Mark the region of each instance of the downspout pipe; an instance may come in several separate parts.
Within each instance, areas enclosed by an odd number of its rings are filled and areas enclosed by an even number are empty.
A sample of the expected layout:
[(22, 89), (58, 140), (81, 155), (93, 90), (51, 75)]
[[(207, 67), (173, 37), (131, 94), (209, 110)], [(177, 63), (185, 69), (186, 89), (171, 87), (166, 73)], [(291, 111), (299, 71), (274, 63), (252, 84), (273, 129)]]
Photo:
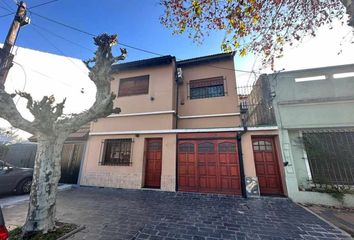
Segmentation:
[[(177, 64), (175, 60), (175, 70), (174, 75), (176, 87), (176, 94), (175, 99), (176, 97), (175, 110), (175, 128), (178, 129), (178, 119), (179, 113), (178, 115), (179, 101), (179, 85), (177, 73)], [(175, 180), (176, 178), (175, 185), (175, 191), (178, 191), (178, 153), (178, 136), (176, 133), (176, 153), (175, 162), (176, 160), (175, 168), (176, 166), (175, 173)]]
[(242, 197), (244, 198), (247, 198), (246, 184), (245, 176), (244, 163), (242, 147), (242, 135), (244, 135), (247, 131), (247, 125), (245, 122), (245, 121), (243, 116), (241, 120), (243, 128), (243, 130), (242, 131), (237, 133), (236, 139), (237, 139), (238, 154), (240, 169), (241, 188)]

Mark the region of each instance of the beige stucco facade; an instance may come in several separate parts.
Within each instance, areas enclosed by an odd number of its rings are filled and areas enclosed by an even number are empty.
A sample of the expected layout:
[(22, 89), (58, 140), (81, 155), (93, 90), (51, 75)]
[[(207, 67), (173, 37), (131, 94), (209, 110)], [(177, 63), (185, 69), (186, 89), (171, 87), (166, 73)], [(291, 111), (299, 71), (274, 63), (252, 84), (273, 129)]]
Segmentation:
[[(235, 72), (229, 69), (234, 69), (234, 62), (232, 59), (228, 59), (209, 64), (211, 63), (201, 64), (182, 64), (179, 66), (182, 70), (183, 74), (183, 82), (179, 85), (178, 90), (179, 95), (178, 100), (178, 115), (179, 119), (178, 124), (178, 128), (200, 128), (204, 127), (208, 128), (213, 127), (233, 127), (240, 126), (239, 106), (236, 89), (236, 85)], [(201, 79), (211, 78), (214, 77), (224, 77), (224, 86), (225, 96), (221, 97), (195, 99), (191, 99), (189, 95), (189, 85), (190, 81)], [(221, 116), (223, 115), (230, 115), (228, 116)]]
[(282, 157), (280, 151), (280, 146), (279, 141), (278, 130), (259, 130), (259, 131), (252, 130), (247, 132), (242, 136), (242, 149), (244, 161), (245, 176), (250, 177), (257, 177), (256, 169), (255, 164), (254, 157), (254, 153), (252, 147), (252, 137), (263, 136), (270, 136), (274, 137), (278, 163), (281, 177), (282, 188), (284, 195), (288, 196), (287, 195), (287, 191), (285, 178), (285, 174), (284, 170)]
[[(168, 191), (176, 191), (177, 171), (177, 134), (187, 132), (197, 135), (204, 132), (241, 132), (239, 107), (236, 89), (233, 55), (221, 55), (221, 57), (210, 61), (177, 62), (173, 59), (169, 62), (156, 65), (141, 66), (133, 68), (119, 70), (119, 74), (113, 73), (112, 91), (118, 95), (120, 79), (145, 75), (149, 75), (149, 88), (147, 94), (119, 97), (114, 102), (115, 106), (121, 108), (121, 113), (97, 120), (91, 123), (90, 136), (88, 140), (85, 158), (81, 171), (80, 185), (138, 189), (145, 187), (146, 158), (145, 154), (146, 146), (146, 139), (153, 138), (162, 138), (162, 155), (161, 190)], [(104, 153), (104, 141), (110, 139), (132, 139), (131, 156), (131, 164), (127, 166), (107, 166), (100, 164)], [(212, 77), (223, 77), (225, 96), (196, 99), (190, 99), (188, 89), (189, 81)], [(242, 147), (244, 158), (244, 168), (246, 176), (256, 176), (252, 147), (251, 135), (266, 135), (277, 136), (277, 130), (252, 130), (242, 136)], [(183, 74), (183, 82), (178, 82), (176, 78), (177, 67), (181, 69)]]
[[(83, 168), (82, 178), (80, 184), (84, 185), (95, 186), (121, 188), (125, 188), (138, 189), (144, 187), (145, 161), (144, 150), (145, 144), (145, 140), (151, 138), (162, 138), (162, 157), (161, 190), (170, 191), (174, 191), (176, 183), (175, 180), (175, 172), (176, 142), (176, 138), (175, 134), (153, 134), (149, 135), (115, 135), (91, 136), (87, 146), (86, 157)], [(120, 138), (124, 139), (128, 138), (133, 140), (131, 157), (132, 164), (129, 166), (104, 166), (99, 164), (102, 157), (103, 141), (106, 139), (118, 139)]]

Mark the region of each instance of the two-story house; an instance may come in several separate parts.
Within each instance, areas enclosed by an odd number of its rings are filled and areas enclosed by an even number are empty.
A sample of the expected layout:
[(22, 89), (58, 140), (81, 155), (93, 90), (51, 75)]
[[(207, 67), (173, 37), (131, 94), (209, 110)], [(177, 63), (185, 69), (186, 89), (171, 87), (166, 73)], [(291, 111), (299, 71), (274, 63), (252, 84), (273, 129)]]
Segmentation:
[(277, 128), (269, 126), (251, 127), (246, 130), (241, 125), (241, 117), (236, 88), (236, 82), (234, 66), (234, 53), (226, 53), (178, 61), (172, 56), (166, 56), (114, 65), (112, 69), (113, 78), (112, 89), (117, 95), (115, 104), (123, 112), (92, 122), (84, 160), (81, 169), (80, 185), (84, 185), (123, 188), (156, 188), (167, 191), (180, 191), (218, 193), (241, 195), (246, 193), (245, 177), (258, 178), (261, 194), (273, 194), (282, 195), (286, 194), (283, 181), (283, 168), (281, 158), (276, 151), (278, 147)]

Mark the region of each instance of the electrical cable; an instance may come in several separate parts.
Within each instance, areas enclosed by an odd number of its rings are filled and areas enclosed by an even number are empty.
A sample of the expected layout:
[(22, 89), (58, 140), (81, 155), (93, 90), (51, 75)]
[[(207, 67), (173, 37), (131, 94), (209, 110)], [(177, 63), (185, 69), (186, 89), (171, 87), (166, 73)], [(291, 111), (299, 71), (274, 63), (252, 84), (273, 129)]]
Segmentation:
[(74, 63), (72, 59), (65, 55), (65, 53), (60, 49), (51, 41), (46, 37), (41, 32), (36, 29), (35, 29), (36, 27), (37, 26), (31, 25), (35, 27), (33, 29), (46, 41), (54, 48), (59, 52), (69, 61), (78, 69), (86, 76), (88, 76), (88, 73), (83, 71), (83, 69), (81, 69), (75, 62)]
[(35, 5), (31, 7), (28, 8), (31, 9), (39, 7), (50, 4), (51, 3), (59, 1), (60, 0), (52, 0), (50, 1), (44, 2), (40, 4)]
[[(13, 61), (13, 63), (17, 64), (22, 70), (24, 74), (25, 78), (24, 81), (25, 79), (24, 84), (22, 90), (22, 92), (24, 92), (27, 82), (27, 74), (24, 67), (23, 66), (23, 65), (17, 62)], [(17, 106), (18, 103), (21, 98), (19, 97), (16, 102), (15, 105)]]
[(3, 15), (0, 15), (0, 18), (6, 17), (14, 14), (13, 12)]
[[(28, 10), (31, 9), (39, 7), (55, 2), (60, 1), (58, 0), (52, 0), (50, 1), (44, 2), (40, 4), (38, 4), (28, 8)], [(11, 11), (9, 14), (1, 15), (0, 14), (0, 18), (6, 17), (16, 13), (16, 12)], [(17, 6), (18, 4), (19, 3), (15, 0), (12, 0), (14, 1)]]
[(36, 27), (42, 30), (43, 31), (47, 32), (52, 35), (63, 40), (68, 42), (79, 47), (88, 51), (91, 53), (93, 53), (95, 52), (91, 49), (80, 44), (78, 44), (78, 43), (66, 38), (50, 30), (32, 22), (31, 25)]
[(8, 11), (9, 9), (9, 12), (13, 12), (12, 8), (5, 0), (1, 0), (1, 1), (6, 7)]
[[(37, 13), (30, 11), (32, 14), (37, 16), (41, 18), (51, 22), (62, 26), (81, 33), (84, 34), (88, 35), (92, 37), (95, 37), (96, 35), (87, 31), (72, 26), (65, 23), (63, 23), (57, 20), (52, 19)], [(148, 50), (141, 48), (136, 47), (131, 45), (120, 42), (117, 44), (119, 45), (136, 50), (147, 53), (159, 56), (166, 56), (163, 54), (159, 53)], [(207, 66), (209, 66), (215, 68), (226, 70), (232, 70), (230, 71), (249, 73), (254, 73), (254, 71), (250, 71), (237, 69), (231, 68), (227, 68), (208, 64)], [(180, 61), (183, 59), (175, 58), (179, 61)]]
[(6, 7), (0, 6), (0, 8), (9, 12), (10, 12)]

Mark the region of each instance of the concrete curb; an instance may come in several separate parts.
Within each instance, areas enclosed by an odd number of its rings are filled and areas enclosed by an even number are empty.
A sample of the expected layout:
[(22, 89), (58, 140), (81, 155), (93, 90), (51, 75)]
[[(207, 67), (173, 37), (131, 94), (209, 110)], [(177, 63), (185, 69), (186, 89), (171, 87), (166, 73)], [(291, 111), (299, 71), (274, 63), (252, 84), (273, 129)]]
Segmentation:
[(348, 237), (348, 240), (351, 239), (353, 239), (351, 235), (337, 226), (325, 219), (316, 213), (306, 207), (301, 204), (294, 202), (294, 203), (310, 213), (318, 218), (332, 227), (336, 229)]
[[(10, 196), (3, 199), (0, 199), (0, 207), (2, 208), (9, 207), (23, 203), (29, 200), (29, 193), (28, 195), (24, 195), (20, 196), (16, 195), (14, 196)], [(71, 185), (66, 184), (59, 186), (58, 189), (59, 192), (68, 190), (73, 188), (73, 186)]]
[(63, 236), (62, 236), (56, 240), (63, 240), (67, 239), (78, 232), (86, 228), (85, 226), (77, 226), (79, 227), (75, 229), (68, 233)]

